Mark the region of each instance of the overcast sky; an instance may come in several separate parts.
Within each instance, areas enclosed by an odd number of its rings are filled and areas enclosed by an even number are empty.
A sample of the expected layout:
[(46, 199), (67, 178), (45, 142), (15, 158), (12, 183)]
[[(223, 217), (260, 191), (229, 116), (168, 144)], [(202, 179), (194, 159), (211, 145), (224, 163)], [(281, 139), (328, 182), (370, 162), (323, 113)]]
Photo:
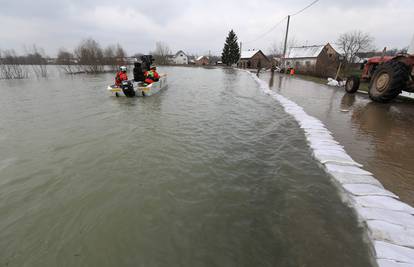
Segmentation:
[[(24, 52), (24, 46), (35, 44), (45, 49), (48, 54), (55, 55), (59, 48), (73, 49), (81, 39), (92, 37), (104, 46), (119, 42), (130, 54), (138, 52), (147, 53), (153, 49), (156, 41), (162, 41), (168, 44), (174, 52), (181, 49), (190, 54), (220, 54), (225, 38), (230, 29), (234, 29), (240, 40), (244, 43), (242, 48), (254, 48), (268, 51), (272, 43), (280, 43), (284, 38), (285, 22), (261, 39), (251, 42), (267, 31), (285, 16), (294, 13), (309, 4), (312, 0), (262, 0), (258, 1), (230, 0), (173, 0), (169, 1), (157, 0), (35, 0), (0, 0), (0, 49), (12, 48), (20, 52)], [(401, 48), (408, 45), (414, 33), (414, 0), (320, 0), (317, 4), (300, 14), (292, 18), (290, 36), (294, 37), (299, 44), (322, 44), (328, 42), (334, 43), (340, 33), (358, 29), (371, 34), (375, 39), (375, 46), (381, 50), (384, 46)]]

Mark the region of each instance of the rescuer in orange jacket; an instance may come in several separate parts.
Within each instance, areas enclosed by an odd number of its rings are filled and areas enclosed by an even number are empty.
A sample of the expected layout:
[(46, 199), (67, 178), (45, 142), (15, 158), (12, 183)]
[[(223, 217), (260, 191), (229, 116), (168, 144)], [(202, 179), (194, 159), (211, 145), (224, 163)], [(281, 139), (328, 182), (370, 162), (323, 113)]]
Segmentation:
[(156, 71), (156, 67), (154, 66), (152, 66), (148, 72), (147, 70), (144, 74), (145, 79), (144, 82), (148, 84), (150, 84), (159, 80), (159, 75)]
[(118, 86), (119, 86), (123, 83), (121, 82), (124, 81), (128, 80), (127, 73), (127, 68), (125, 66), (121, 66), (120, 69), (120, 71), (116, 73), (115, 81), (115, 85)]

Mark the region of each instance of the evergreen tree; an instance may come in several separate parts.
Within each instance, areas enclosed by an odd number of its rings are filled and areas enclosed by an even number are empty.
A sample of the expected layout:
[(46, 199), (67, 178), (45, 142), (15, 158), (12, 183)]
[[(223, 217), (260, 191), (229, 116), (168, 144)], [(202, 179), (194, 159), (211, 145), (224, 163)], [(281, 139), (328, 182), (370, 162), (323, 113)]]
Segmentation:
[(233, 64), (238, 62), (240, 57), (240, 49), (237, 41), (237, 37), (234, 31), (232, 30), (231, 30), (228, 35), (225, 42), (222, 54), (222, 62), (227, 65), (229, 66)]

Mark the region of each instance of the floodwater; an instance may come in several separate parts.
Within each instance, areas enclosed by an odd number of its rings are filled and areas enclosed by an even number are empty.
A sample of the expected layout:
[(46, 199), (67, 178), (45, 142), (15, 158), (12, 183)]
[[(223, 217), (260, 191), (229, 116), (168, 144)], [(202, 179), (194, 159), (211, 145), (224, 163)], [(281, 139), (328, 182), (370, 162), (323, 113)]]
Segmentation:
[(113, 81), (112, 75), (51, 77), (45, 80), (0, 81), (0, 130), (0, 266), (272, 266), (316, 266), (339, 266), (370, 267), (370, 251), (363, 240), (363, 233), (351, 209), (342, 203), (336, 189), (312, 157), (303, 132), (278, 103), (262, 93), (248, 74), (234, 70), (193, 68), (163, 68), (169, 75), (169, 88), (160, 94), (146, 98), (115, 98), (107, 95), (106, 86)]
[(287, 97), (304, 108), (307, 113), (321, 120), (333, 134), (336, 140), (345, 146), (346, 151), (367, 170), (373, 173), (378, 180), (389, 190), (397, 194), (405, 202), (414, 207), (414, 101), (407, 99), (399, 99), (387, 104), (372, 102), (366, 94), (346, 94), (343, 88), (335, 88), (283, 75), (277, 74), (271, 80), (270, 73), (261, 74), (262, 79), (268, 81), (272, 89)]

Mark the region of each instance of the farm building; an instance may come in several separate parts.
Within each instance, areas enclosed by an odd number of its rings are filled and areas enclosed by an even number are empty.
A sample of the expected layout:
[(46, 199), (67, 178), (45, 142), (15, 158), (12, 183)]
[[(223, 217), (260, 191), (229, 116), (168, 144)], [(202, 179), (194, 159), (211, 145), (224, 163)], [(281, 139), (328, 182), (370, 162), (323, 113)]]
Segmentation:
[(181, 65), (186, 64), (190, 63), (189, 62), (188, 56), (181, 50), (180, 49), (172, 58), (172, 63), (175, 64)]
[(238, 63), (238, 67), (241, 68), (255, 68), (253, 69), (262, 68), (268, 68), (272, 65), (270, 61), (264, 54), (261, 50), (250, 50), (248, 51), (242, 51), (241, 53), (241, 57)]
[(321, 77), (334, 77), (340, 63), (339, 57), (341, 56), (329, 43), (325, 45), (304, 46), (300, 47), (292, 47), (289, 52), (285, 60), (285, 68), (294, 68), (297, 73), (309, 74)]
[(198, 65), (208, 65), (209, 63), (209, 58), (205, 56), (201, 56), (199, 57), (195, 60), (195, 64)]

